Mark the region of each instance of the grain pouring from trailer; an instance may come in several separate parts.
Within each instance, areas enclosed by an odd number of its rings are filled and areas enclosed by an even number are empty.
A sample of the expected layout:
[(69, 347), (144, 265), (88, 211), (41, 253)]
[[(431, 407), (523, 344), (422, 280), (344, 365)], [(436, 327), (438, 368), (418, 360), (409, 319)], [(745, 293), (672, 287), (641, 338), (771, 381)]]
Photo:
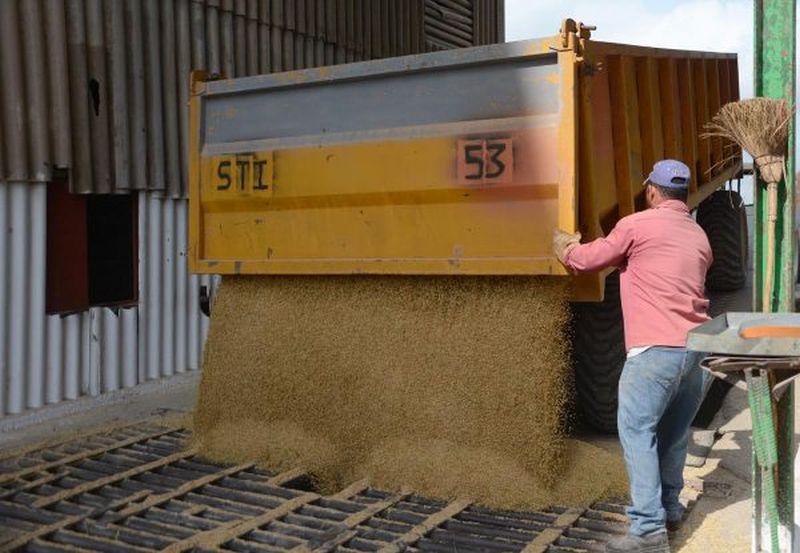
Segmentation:
[[(667, 156), (682, 159), (694, 170), (689, 202), (693, 208), (741, 171), (741, 156), (722, 140), (700, 141), (697, 133), (721, 105), (739, 98), (736, 55), (656, 49), (592, 41), (587, 27), (566, 19), (559, 34), (548, 38), (228, 80), (209, 80), (206, 75), (194, 73), (190, 106), (190, 269), (195, 273), (273, 275), (383, 274), (388, 275), (553, 275), (572, 280), (573, 301), (603, 302), (606, 275), (570, 276), (550, 251), (553, 228), (581, 232), (586, 240), (601, 236), (621, 217), (642, 207), (641, 183), (654, 162)], [(575, 342), (576, 369), (589, 376), (577, 379), (579, 396), (595, 398), (586, 410), (604, 429), (612, 429), (616, 386), (611, 385), (625, 354), (588, 351), (583, 345), (609, 341), (610, 336), (589, 336), (608, 316), (609, 301), (579, 308)], [(619, 320), (611, 331), (621, 336)]]

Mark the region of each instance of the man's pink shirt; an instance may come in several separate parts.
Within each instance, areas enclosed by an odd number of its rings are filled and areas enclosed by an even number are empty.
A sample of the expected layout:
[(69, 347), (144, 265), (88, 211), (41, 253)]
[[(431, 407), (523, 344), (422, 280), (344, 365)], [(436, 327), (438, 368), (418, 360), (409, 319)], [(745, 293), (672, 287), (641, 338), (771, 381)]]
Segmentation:
[(565, 264), (575, 271), (595, 271), (614, 266), (620, 268), (620, 291), (624, 322), (626, 349), (644, 346), (660, 346), (685, 347), (689, 330), (710, 319), (707, 313), (709, 302), (705, 295), (705, 276), (713, 258), (706, 234), (692, 218), (686, 205), (677, 200), (666, 200), (654, 208), (630, 215), (620, 220), (608, 236), (574, 247), (567, 252)]

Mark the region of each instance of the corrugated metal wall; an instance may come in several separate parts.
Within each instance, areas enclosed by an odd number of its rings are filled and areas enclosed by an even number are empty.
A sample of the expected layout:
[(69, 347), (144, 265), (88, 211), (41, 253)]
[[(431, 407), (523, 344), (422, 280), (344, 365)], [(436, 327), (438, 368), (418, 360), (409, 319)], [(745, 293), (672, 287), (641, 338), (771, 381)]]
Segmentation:
[(39, 182), (51, 180), (53, 168), (69, 168), (71, 191), (102, 193), (132, 190), (155, 190), (171, 197), (186, 197), (188, 76), (192, 68), (235, 77), (495, 42), (503, 37), (503, 0), (3, 0), (0, 4), (0, 79), (3, 83), (0, 124), (0, 181)]
[(83, 312), (69, 315), (45, 315), (45, 235), (46, 183), (9, 183), (0, 187), (0, 257), (6, 261), (0, 279), (0, 414), (12, 414), (85, 395), (92, 395), (133, 386), (141, 382), (199, 368), (209, 319), (200, 313), (197, 299), (200, 286), (212, 286), (218, 277), (188, 275), (186, 268), (186, 200), (163, 199), (151, 193), (138, 193), (140, 257), (139, 306), (128, 308), (95, 307)]
[[(199, 287), (215, 285), (215, 277), (190, 277), (186, 267), (188, 76), (193, 68), (236, 77), (503, 41), (503, 0), (0, 0), (0, 258), (5, 262), (0, 274), (0, 417), (86, 395), (94, 395), (200, 367), (208, 319), (199, 312)], [(70, 189), (77, 193), (136, 193), (139, 200), (139, 301), (136, 307), (113, 309), (98, 306), (69, 316), (45, 315), (47, 185), (56, 170), (68, 170)]]
[(502, 42), (504, 35), (504, 0), (427, 0), (425, 4), (424, 21), (425, 50), (430, 51)]
[(140, 193), (139, 198), (139, 233), (140, 251), (147, 252), (139, 259), (139, 315), (141, 334), (138, 344), (138, 369), (143, 381), (199, 368), (209, 319), (199, 311), (199, 290), (201, 285), (212, 289), (220, 279), (206, 275), (189, 275), (186, 265), (188, 200), (173, 200), (162, 198), (152, 193)]

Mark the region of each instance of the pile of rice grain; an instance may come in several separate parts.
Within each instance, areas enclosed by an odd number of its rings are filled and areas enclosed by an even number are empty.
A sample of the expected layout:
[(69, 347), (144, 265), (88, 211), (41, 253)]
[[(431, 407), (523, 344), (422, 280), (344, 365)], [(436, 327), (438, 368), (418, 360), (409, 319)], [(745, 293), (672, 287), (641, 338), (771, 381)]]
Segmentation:
[[(565, 284), (560, 279), (508, 277), (240, 277), (226, 277), (215, 302), (195, 422), (195, 433), (202, 452), (213, 459), (228, 462), (256, 461), (276, 470), (300, 466), (315, 474), (323, 491), (332, 491), (366, 475), (377, 485), (394, 489), (407, 485), (426, 495), (443, 498), (464, 497), (495, 507), (538, 508), (557, 501), (566, 488), (578, 503), (624, 491), (624, 474), (618, 461), (603, 450), (589, 451), (586, 444), (568, 444), (564, 429), (570, 386), (566, 332), (569, 318)], [(568, 486), (590, 469), (596, 477), (577, 492)], [(591, 469), (581, 459), (591, 459)]]

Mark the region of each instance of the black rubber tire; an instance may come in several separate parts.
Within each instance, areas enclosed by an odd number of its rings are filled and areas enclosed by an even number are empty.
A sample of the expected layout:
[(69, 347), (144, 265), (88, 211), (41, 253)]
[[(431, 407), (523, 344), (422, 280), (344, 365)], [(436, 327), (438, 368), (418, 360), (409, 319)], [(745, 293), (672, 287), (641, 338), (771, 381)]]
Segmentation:
[(705, 231), (708, 237), (714, 258), (706, 278), (706, 289), (710, 292), (728, 292), (742, 289), (745, 285), (748, 260), (747, 235), (747, 216), (741, 196), (736, 191), (718, 190), (701, 203), (697, 211), (697, 222)]
[(577, 403), (577, 413), (584, 423), (604, 433), (616, 433), (617, 427), (618, 382), (626, 357), (623, 322), (619, 296), (619, 274), (615, 271), (606, 280), (604, 301), (600, 303), (576, 303), (572, 305), (573, 323), (573, 339), (572, 358), (575, 377), (575, 387)]

